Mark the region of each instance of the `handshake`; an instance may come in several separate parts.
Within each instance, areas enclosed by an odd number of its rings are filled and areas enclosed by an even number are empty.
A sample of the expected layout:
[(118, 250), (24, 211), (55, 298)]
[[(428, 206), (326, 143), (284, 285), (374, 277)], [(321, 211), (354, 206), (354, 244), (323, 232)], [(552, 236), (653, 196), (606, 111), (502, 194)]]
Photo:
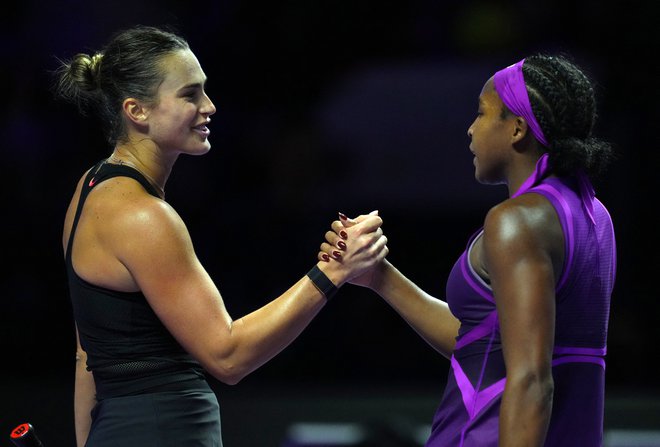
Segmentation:
[(325, 233), (325, 240), (321, 245), (318, 253), (319, 267), (337, 288), (347, 282), (353, 284), (372, 288), (378, 275), (378, 268), (389, 252), (387, 245), (387, 238), (383, 233), (381, 226), (383, 221), (376, 210), (366, 215), (361, 215), (353, 219), (339, 212), (339, 220), (334, 221), (331, 225), (331, 229)]

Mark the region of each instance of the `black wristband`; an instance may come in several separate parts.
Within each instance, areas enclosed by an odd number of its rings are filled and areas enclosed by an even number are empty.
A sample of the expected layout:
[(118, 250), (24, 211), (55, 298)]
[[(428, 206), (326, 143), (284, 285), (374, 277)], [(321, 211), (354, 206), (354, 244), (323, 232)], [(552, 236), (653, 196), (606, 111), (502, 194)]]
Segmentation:
[(328, 301), (337, 293), (338, 289), (330, 279), (315, 265), (307, 274), (307, 275), (317, 289), (325, 296)]

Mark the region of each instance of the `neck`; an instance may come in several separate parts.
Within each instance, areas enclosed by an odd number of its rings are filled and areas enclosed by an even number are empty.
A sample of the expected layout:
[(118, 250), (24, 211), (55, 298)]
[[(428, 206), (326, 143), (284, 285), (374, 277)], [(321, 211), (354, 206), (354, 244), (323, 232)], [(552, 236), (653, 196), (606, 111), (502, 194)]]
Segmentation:
[(136, 170), (148, 180), (149, 182), (156, 190), (161, 199), (164, 199), (165, 195), (164, 187), (167, 179), (167, 174), (163, 171), (159, 173), (159, 171), (154, 163), (147, 163), (142, 160), (129, 151), (123, 150), (117, 146), (108, 159), (108, 162), (115, 164), (128, 166)]
[(542, 154), (536, 159), (530, 157), (524, 165), (524, 166), (517, 170), (517, 174), (509, 182), (509, 194), (511, 198), (519, 195), (534, 185), (539, 183), (544, 178), (548, 176), (550, 172), (547, 157)]

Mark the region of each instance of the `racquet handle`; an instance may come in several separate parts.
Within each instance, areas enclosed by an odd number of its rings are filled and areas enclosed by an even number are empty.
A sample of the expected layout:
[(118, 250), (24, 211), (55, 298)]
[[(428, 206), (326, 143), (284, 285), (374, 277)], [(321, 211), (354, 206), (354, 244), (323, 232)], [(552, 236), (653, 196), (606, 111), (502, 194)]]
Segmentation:
[(27, 423), (23, 423), (16, 427), (10, 434), (10, 440), (18, 447), (44, 447), (42, 442), (37, 436), (34, 428), (31, 424)]

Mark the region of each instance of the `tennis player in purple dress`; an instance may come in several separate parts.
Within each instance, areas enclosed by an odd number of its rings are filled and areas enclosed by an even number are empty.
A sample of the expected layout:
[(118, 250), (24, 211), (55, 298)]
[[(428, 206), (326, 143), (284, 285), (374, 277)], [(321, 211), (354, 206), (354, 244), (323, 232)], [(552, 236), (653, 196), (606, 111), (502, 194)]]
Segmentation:
[[(434, 418), (427, 447), (525, 446), (595, 447), (602, 446), (607, 328), (616, 267), (616, 246), (612, 221), (606, 208), (596, 197), (590, 180), (602, 172), (613, 153), (610, 145), (592, 136), (596, 113), (594, 90), (585, 73), (566, 57), (533, 55), (497, 72), (485, 84), (479, 97), (478, 115), (468, 130), (477, 181), (486, 184), (506, 184), (510, 197), (488, 211), (482, 227), (475, 231), (449, 275), (445, 301), (427, 295), (386, 260), (351, 283), (371, 288), (383, 297), (430, 345), (449, 359), (451, 366), (444, 394)], [(340, 245), (341, 229), (360, 220), (343, 218), (333, 223), (319, 254), (330, 254)]]

